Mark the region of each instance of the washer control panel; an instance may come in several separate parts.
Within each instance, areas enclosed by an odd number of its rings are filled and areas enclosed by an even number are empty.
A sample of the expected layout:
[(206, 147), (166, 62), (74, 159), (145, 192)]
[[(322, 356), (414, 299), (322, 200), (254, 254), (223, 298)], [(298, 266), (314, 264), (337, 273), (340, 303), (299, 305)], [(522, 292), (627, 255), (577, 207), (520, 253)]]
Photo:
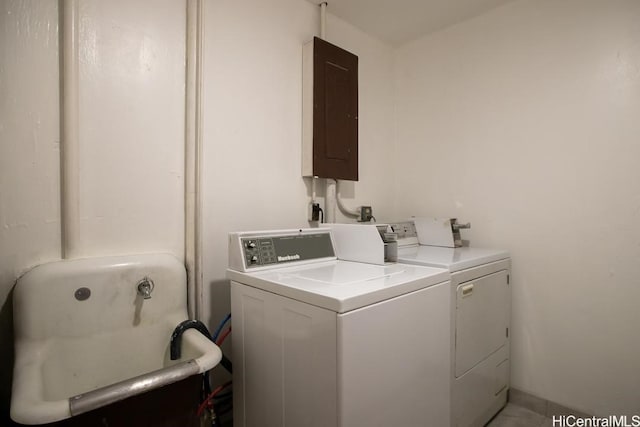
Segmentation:
[(302, 261), (332, 257), (335, 256), (330, 234), (326, 233), (315, 233), (275, 236), (253, 237), (249, 236), (241, 238), (241, 242), (245, 265), (247, 268)]
[(389, 224), (394, 233), (396, 233), (398, 239), (408, 238), (413, 237), (417, 237), (417, 234), (415, 224), (411, 221), (403, 221), (405, 222), (393, 223)]

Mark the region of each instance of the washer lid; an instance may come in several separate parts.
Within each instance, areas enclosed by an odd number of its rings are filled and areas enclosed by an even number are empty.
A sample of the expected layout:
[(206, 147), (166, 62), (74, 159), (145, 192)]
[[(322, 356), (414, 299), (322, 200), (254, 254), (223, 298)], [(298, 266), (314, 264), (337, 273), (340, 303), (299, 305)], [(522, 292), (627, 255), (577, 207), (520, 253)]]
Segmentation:
[(504, 250), (471, 247), (453, 248), (421, 245), (419, 246), (400, 248), (398, 251), (398, 261), (405, 263), (446, 268), (453, 272), (471, 268), (476, 266), (509, 258), (509, 253)]
[(346, 312), (440, 283), (449, 280), (449, 273), (446, 269), (401, 264), (377, 265), (337, 260), (309, 265), (284, 268), (252, 273), (243, 273), (227, 269), (227, 275), (231, 280), (341, 313)]

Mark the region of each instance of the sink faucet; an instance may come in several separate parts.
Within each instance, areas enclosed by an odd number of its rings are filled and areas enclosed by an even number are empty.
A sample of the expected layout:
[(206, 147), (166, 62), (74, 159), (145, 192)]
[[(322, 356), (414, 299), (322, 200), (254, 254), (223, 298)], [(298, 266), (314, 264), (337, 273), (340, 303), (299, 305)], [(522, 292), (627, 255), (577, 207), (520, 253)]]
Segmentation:
[(138, 294), (142, 296), (145, 299), (150, 299), (151, 297), (151, 292), (153, 291), (154, 287), (154, 282), (149, 278), (145, 276), (143, 279), (138, 282), (137, 286), (137, 290)]

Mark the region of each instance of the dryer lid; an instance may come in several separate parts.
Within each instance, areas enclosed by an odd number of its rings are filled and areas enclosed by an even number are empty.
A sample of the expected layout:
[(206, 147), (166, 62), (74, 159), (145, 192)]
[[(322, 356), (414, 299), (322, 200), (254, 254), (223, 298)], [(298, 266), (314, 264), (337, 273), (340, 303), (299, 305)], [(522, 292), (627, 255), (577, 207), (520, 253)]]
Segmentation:
[(506, 250), (471, 247), (451, 248), (421, 245), (420, 246), (403, 248), (399, 249), (398, 254), (398, 261), (418, 265), (432, 266), (449, 269), (452, 272), (454, 272), (509, 258), (509, 254)]

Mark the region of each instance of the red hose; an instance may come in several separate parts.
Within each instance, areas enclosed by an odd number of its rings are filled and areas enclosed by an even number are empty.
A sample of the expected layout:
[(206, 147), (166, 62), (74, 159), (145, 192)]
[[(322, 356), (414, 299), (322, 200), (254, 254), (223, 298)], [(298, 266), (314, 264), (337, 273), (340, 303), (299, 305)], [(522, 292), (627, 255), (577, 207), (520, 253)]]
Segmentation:
[(233, 383), (230, 381), (227, 382), (219, 386), (209, 394), (206, 399), (202, 402), (198, 408), (197, 412), (197, 416), (200, 417), (205, 408), (207, 407), (211, 399), (227, 387), (231, 385)]
[(219, 346), (223, 343), (226, 338), (231, 332), (231, 327), (229, 327), (229, 329), (225, 331), (221, 337), (220, 337), (216, 343)]

